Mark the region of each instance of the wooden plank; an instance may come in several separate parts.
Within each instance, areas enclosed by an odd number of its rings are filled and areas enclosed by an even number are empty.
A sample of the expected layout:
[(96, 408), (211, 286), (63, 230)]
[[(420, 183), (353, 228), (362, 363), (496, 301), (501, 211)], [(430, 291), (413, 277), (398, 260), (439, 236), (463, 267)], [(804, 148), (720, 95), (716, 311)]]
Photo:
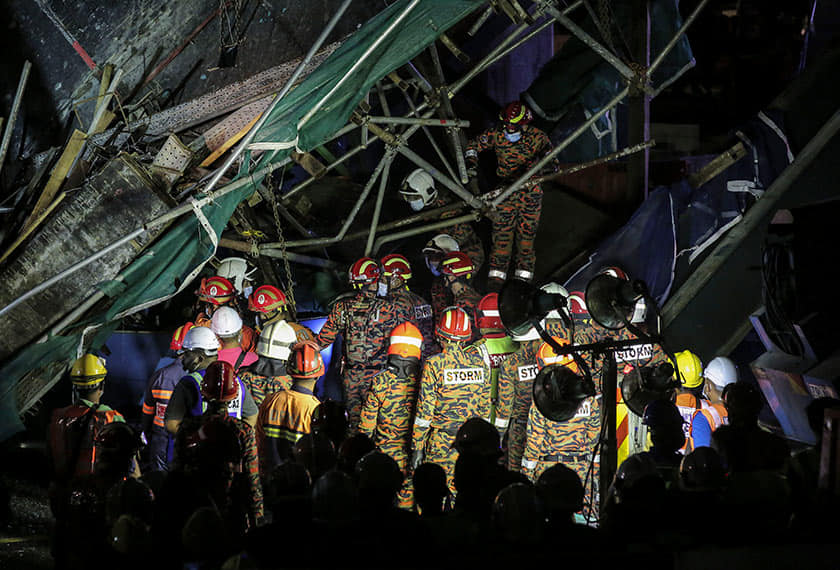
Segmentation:
[(326, 170), (325, 166), (315, 157), (309, 153), (303, 153), (291, 152), (291, 158), (312, 176), (317, 178), (323, 175)]
[(698, 171), (688, 176), (688, 181), (691, 187), (696, 189), (714, 178), (742, 158), (747, 154), (746, 148), (742, 142), (738, 143), (714, 159)]
[(86, 138), (85, 133), (79, 130), (75, 130), (53, 170), (47, 183), (30, 215), (23, 225), (24, 233), (37, 217), (38, 218), (42, 211), (49, 206), (62, 184), (70, 169), (76, 160), (84, 145)]
[(66, 196), (66, 192), (61, 192), (43, 212), (29, 225), (25, 225), (21, 235), (17, 238), (0, 258), (0, 263), (8, 257), (16, 250), (19, 245), (25, 241), (27, 237), (29, 237), (63, 200)]

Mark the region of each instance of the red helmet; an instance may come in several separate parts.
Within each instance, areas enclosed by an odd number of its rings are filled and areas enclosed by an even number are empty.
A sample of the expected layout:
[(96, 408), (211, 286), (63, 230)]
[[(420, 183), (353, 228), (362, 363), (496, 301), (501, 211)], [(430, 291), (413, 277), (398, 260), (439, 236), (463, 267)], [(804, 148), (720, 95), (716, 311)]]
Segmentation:
[(228, 303), (234, 295), (234, 288), (232, 284), (228, 279), (218, 276), (211, 277), (202, 279), (199, 289), (197, 293), (200, 301), (211, 303), (217, 306)]
[(437, 325), (436, 331), (438, 335), (447, 340), (460, 341), (466, 341), (470, 339), (472, 335), (471, 323), (469, 315), (462, 308), (453, 306), (444, 310)]
[(486, 329), (494, 332), (487, 333), (481, 332), (485, 338), (500, 338), (505, 336), (504, 327), (500, 317), (498, 298), (498, 293), (493, 292), (484, 296), (479, 302), (477, 306), (477, 324), (479, 329)]
[(369, 257), (363, 257), (355, 262), (350, 268), (349, 273), (349, 280), (354, 287), (359, 287), (366, 284), (369, 284), (379, 279), (381, 273), (381, 269), (375, 260)]
[(507, 104), (499, 113), (499, 119), (506, 124), (521, 125), (528, 124), (533, 118), (530, 110), (518, 100)]
[(324, 374), (324, 365), (319, 346), (313, 341), (304, 341), (294, 346), (287, 362), (287, 368), (288, 372), (293, 378), (302, 379), (314, 379), (319, 377)]
[(176, 351), (180, 351), (183, 347), (183, 342), (186, 335), (189, 330), (194, 326), (194, 322), (188, 322), (183, 325), (177, 328), (172, 337), (170, 344), (170, 350)]
[(462, 277), (469, 279), (475, 269), (474, 265), (470, 259), (465, 253), (458, 251), (454, 251), (448, 253), (440, 263), (440, 269), (441, 273), (458, 277)]
[(568, 298), (569, 309), (572, 314), (581, 315), (588, 315), (588, 310), (585, 301), (585, 294), (581, 291), (573, 291), (569, 293)]
[(223, 361), (215, 361), (207, 367), (201, 383), (201, 393), (205, 400), (210, 401), (228, 402), (236, 398), (238, 394), (239, 388), (234, 369), (230, 363)]
[(399, 254), (389, 254), (381, 259), (381, 263), (385, 277), (389, 277), (392, 275), (399, 275), (404, 281), (408, 281), (412, 276), (410, 264), (406, 258)]
[(388, 355), (395, 355), (406, 358), (420, 358), (423, 338), (421, 333), (417, 327), (408, 321), (394, 328), (390, 336), (390, 343), (388, 351)]
[[(537, 352), (537, 359), (540, 369), (552, 365), (557, 364), (568, 367), (571, 370), (576, 373), (579, 371), (577, 364), (572, 356), (564, 354), (558, 355), (550, 344), (543, 342)], [(562, 346), (569, 345), (568, 339), (557, 336), (551, 336), (555, 341)]]
[(249, 299), (249, 303), (248, 307), (250, 311), (268, 314), (287, 305), (287, 299), (285, 294), (278, 288), (272, 285), (262, 285), (253, 291)]
[(607, 275), (618, 278), (622, 280), (629, 280), (628, 276), (624, 270), (617, 266), (609, 266), (602, 270), (601, 273)]

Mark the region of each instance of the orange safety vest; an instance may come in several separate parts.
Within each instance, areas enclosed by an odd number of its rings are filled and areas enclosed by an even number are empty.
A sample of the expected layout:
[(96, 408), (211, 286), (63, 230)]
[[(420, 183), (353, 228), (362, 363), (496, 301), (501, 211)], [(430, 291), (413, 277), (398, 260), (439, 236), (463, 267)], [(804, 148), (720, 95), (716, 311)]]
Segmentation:
[(680, 393), (676, 396), (675, 403), (683, 419), (683, 429), (686, 441), (679, 453), (686, 454), (694, 449), (690, 445), (691, 441), (690, 430), (691, 422), (693, 417), (696, 412), (709, 407), (709, 402), (699, 398), (690, 393)]
[[(708, 404), (702, 408), (696, 411), (692, 416), (692, 424), (697, 414), (702, 414), (708, 422), (713, 432), (722, 425), (728, 424), (728, 413), (725, 407), (721, 404)], [(688, 440), (692, 451), (694, 448), (694, 443), (693, 438), (690, 434)]]

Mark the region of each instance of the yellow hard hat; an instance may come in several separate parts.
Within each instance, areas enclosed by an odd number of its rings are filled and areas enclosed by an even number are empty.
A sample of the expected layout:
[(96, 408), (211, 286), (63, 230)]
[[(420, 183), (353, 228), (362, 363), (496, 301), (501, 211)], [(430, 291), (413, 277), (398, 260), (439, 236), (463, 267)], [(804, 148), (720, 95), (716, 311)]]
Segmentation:
[(703, 381), (702, 374), (702, 363), (697, 355), (688, 350), (684, 350), (675, 354), (676, 363), (675, 367), (680, 373), (680, 379), (682, 387), (690, 389), (695, 388), (701, 385)]
[(104, 359), (98, 356), (91, 354), (87, 354), (77, 359), (72, 365), (70, 374), (72, 383), (76, 386), (83, 387), (90, 387), (96, 385), (104, 379), (107, 373)]

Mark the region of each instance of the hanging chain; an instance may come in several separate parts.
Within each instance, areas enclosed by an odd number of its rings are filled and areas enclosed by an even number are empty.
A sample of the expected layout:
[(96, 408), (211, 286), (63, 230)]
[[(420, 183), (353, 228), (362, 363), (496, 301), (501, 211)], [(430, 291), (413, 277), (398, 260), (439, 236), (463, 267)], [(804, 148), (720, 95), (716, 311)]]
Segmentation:
[(294, 310), (296, 310), (296, 302), (294, 296), (294, 289), (291, 270), (287, 254), (286, 245), (278, 210), (278, 201), (275, 188), (279, 191), (282, 188), (286, 170), (286, 166), (281, 171), (281, 178), (279, 184), (275, 187), (273, 183), (273, 173), (269, 173), (269, 192), (271, 196), (272, 211), (276, 226), (281, 253), (281, 258), (283, 262), (287, 285), (286, 295)]
[(243, 42), (245, 38), (239, 36), (239, 31), (242, 9), (242, 0), (220, 0), (219, 6), (220, 24), (220, 49), (222, 50), (235, 48)]
[(608, 0), (598, 0), (598, 12), (599, 12), (597, 25), (604, 41), (612, 52), (616, 53), (615, 47), (613, 43), (612, 30), (612, 15)]

